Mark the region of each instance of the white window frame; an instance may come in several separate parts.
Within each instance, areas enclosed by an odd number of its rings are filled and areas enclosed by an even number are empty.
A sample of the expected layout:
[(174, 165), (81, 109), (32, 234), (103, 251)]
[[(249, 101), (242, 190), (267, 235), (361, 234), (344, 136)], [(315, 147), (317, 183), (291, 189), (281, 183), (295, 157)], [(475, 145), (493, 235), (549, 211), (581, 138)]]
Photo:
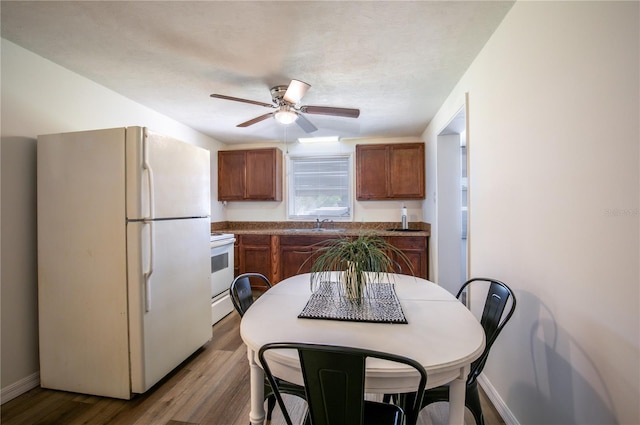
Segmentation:
[[(286, 193), (287, 207), (287, 219), (293, 221), (314, 221), (317, 219), (322, 220), (326, 219), (338, 222), (348, 222), (353, 221), (354, 201), (354, 186), (353, 163), (353, 156), (350, 152), (340, 154), (304, 154), (288, 155), (286, 160), (287, 178), (287, 188)], [(347, 160), (348, 170), (348, 197), (347, 216), (342, 213), (332, 213), (326, 211), (322, 213), (304, 215), (294, 214), (293, 207), (294, 192), (293, 171), (293, 162), (298, 159), (329, 159), (333, 158), (341, 158)]]

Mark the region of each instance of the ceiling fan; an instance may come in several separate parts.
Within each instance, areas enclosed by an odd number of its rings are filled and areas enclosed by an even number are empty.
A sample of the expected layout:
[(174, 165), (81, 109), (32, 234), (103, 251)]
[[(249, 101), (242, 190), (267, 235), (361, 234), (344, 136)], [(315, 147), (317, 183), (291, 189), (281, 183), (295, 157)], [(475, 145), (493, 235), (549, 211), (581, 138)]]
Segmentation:
[(311, 86), (301, 81), (293, 79), (288, 86), (282, 85), (275, 86), (270, 89), (272, 100), (271, 104), (262, 102), (234, 97), (218, 94), (211, 94), (210, 97), (253, 104), (270, 108), (275, 109), (275, 111), (267, 113), (237, 125), (237, 127), (247, 127), (262, 121), (273, 116), (280, 124), (290, 124), (294, 122), (300, 126), (305, 132), (310, 133), (318, 130), (303, 114), (311, 114), (353, 118), (358, 118), (360, 113), (359, 109), (304, 105), (298, 106), (298, 104), (304, 95)]

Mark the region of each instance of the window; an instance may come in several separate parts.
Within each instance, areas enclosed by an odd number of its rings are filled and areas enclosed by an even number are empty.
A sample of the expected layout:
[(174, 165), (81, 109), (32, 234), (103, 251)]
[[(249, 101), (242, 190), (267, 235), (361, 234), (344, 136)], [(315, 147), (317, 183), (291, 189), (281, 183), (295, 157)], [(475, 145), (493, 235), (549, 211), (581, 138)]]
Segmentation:
[(344, 221), (351, 220), (352, 211), (351, 168), (351, 158), (347, 155), (339, 156), (304, 156), (288, 157), (288, 219), (311, 220), (327, 218)]

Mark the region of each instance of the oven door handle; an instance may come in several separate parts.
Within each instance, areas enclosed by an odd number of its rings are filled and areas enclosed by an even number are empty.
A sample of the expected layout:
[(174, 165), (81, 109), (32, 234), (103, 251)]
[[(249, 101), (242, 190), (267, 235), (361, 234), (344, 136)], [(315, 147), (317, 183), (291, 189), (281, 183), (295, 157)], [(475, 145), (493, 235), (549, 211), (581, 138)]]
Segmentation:
[(216, 248), (228, 245), (230, 245), (234, 244), (236, 239), (234, 238), (226, 238), (228, 239), (224, 239), (216, 241), (211, 242), (210, 248)]

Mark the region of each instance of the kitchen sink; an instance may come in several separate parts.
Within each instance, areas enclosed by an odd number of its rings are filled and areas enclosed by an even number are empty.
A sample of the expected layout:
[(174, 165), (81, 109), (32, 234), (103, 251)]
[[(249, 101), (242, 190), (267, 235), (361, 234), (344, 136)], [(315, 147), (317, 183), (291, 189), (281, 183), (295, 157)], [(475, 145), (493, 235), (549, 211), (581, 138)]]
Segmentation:
[(286, 232), (299, 233), (338, 233), (343, 232), (347, 229), (341, 228), (294, 228), (290, 229), (285, 229)]

